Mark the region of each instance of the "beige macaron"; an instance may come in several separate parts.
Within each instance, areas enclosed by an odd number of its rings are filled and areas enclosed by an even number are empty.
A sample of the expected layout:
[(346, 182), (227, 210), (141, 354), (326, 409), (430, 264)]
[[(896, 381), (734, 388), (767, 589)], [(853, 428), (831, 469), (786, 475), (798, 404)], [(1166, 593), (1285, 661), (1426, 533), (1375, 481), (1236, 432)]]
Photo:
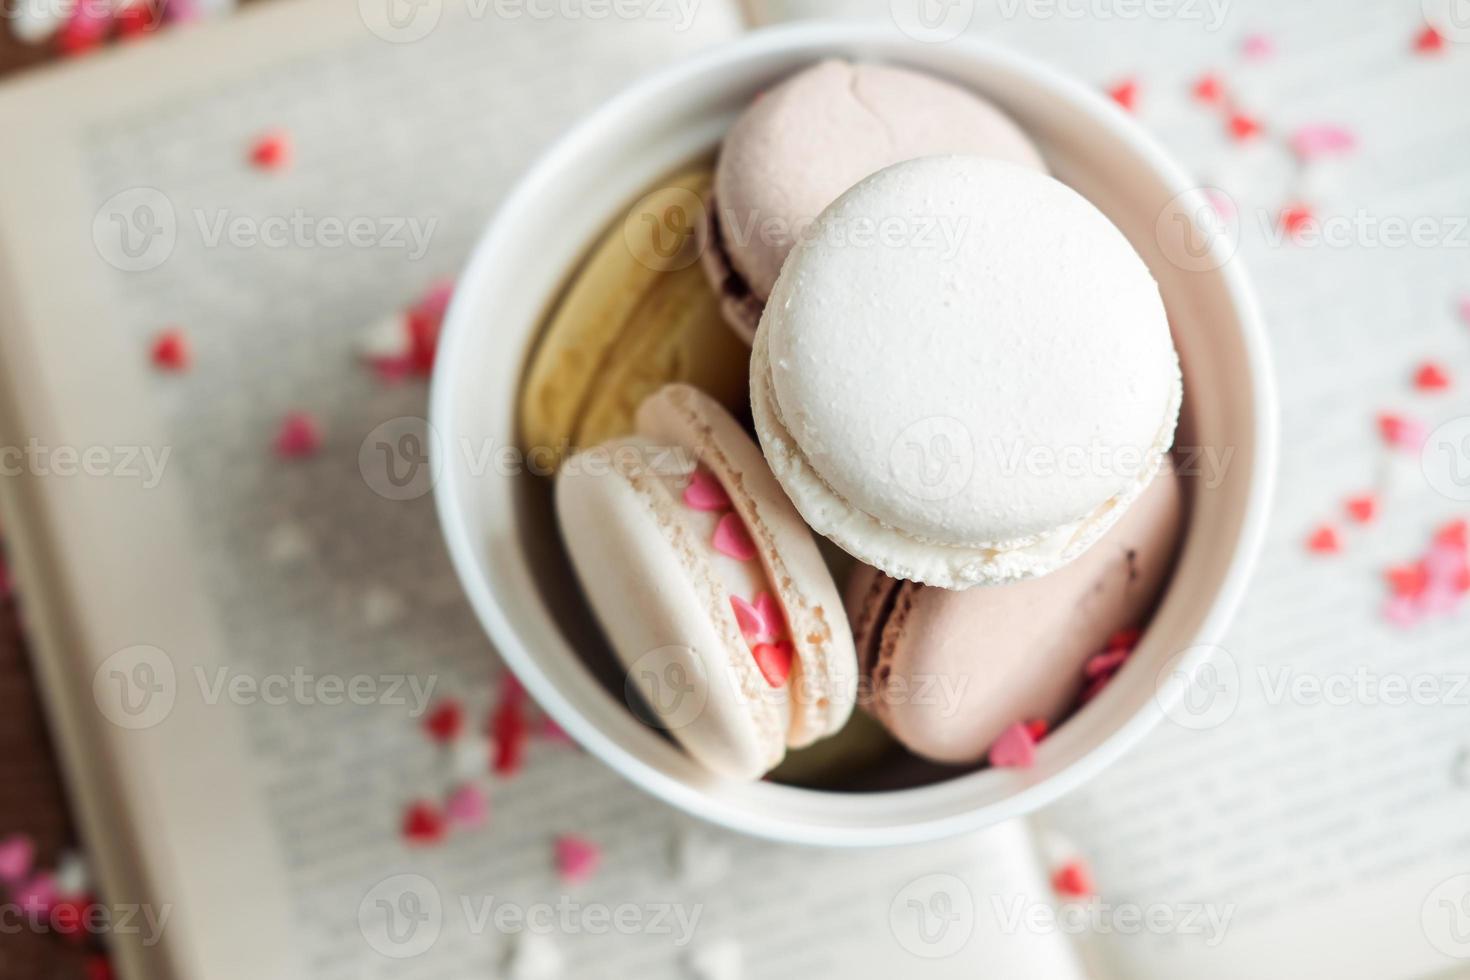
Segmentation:
[(692, 387), (675, 384), (652, 394), (637, 410), (637, 432), (572, 456), (557, 476), (556, 507), (564, 541), (585, 594), (645, 711), (710, 770), (733, 779), (757, 779), (781, 761), (787, 747), (801, 747), (841, 729), (856, 699), (857, 661), (841, 598), (811, 534), (771, 474), (757, 446), (722, 406)]
[(1015, 723), (1041, 719), (1056, 725), (1073, 705), (1084, 685), (1083, 665), (1118, 631), (1143, 625), (1162, 591), (1175, 558), (1183, 520), (1181, 480), (1167, 463), (1136, 503), (1096, 545), (1071, 564), (1044, 577), (1009, 584), (954, 591), (893, 579), (870, 567), (859, 566), (848, 581), (847, 600), (865, 675), (871, 680), (870, 708), (895, 738), (918, 755), (948, 764), (980, 761), (1001, 731)]

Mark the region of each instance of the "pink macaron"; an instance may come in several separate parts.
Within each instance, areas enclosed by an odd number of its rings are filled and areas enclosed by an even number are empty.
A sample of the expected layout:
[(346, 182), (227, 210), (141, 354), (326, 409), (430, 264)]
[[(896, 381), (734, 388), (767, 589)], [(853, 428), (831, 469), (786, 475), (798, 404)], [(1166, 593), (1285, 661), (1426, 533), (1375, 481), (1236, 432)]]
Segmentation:
[(893, 579), (872, 568), (859, 565), (848, 581), (847, 600), (863, 671), (871, 686), (869, 708), (901, 743), (920, 756), (944, 763), (967, 764), (982, 760), (1000, 733), (1015, 723), (1040, 719), (1054, 725), (1062, 720), (1084, 687), (1083, 665), (1118, 631), (1142, 624), (1157, 601), (1175, 557), (1183, 519), (1181, 483), (1171, 464), (1165, 467), (1123, 517), (1101, 540), (1074, 562), (1043, 577), (1007, 584), (956, 591)]
[(580, 583), (610, 643), (627, 670), (627, 685), (658, 726), (670, 732), (697, 760), (716, 773), (736, 779), (757, 779), (781, 761), (788, 747), (801, 747), (840, 730), (856, 701), (857, 667), (853, 642), (840, 595), (808, 529), (772, 475), (754, 442), (722, 406), (689, 385), (668, 385), (644, 401), (636, 414), (637, 432), (572, 456), (557, 475), (556, 508), (562, 534)]
[(818, 215), (843, 192), (874, 172), (904, 160), (939, 154), (966, 154), (1002, 160), (1045, 172), (1042, 156), (1023, 131), (996, 107), (966, 89), (925, 73), (889, 65), (828, 60), (805, 69), (762, 94), (734, 123), (722, 144), (715, 177), (711, 241), (703, 253), (704, 267), (723, 298), (723, 311), (731, 326), (749, 343), (787, 254), (809, 231)]

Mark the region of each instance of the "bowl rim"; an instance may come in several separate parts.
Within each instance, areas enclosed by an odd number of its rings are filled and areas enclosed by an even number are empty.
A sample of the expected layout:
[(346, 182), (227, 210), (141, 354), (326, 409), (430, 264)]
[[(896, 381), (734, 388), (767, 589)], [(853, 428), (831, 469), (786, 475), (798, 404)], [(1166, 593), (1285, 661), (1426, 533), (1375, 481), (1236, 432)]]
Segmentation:
[[(440, 529), (461, 587), (499, 656), (548, 715), (600, 761), (652, 796), (714, 824), (774, 841), (829, 846), (883, 846), (941, 839), (1033, 811), (1088, 781), (1138, 743), (1161, 720), (1182, 689), (1170, 684), (1070, 765), (986, 808), (881, 826), (835, 827), (730, 811), (705, 792), (662, 771), (610, 739), (565, 698), (515, 631), (494, 591), (478, 570), (478, 543), (466, 524), (466, 503), (455, 480), (439, 478), (433, 488)], [(464, 282), (482, 281), (485, 271), (514, 239), (514, 231), (545, 192), (560, 160), (577, 158), (633, 105), (645, 104), (697, 77), (747, 60), (830, 48), (898, 45), (920, 52), (933, 46), (901, 35), (883, 24), (810, 21), (762, 28), (647, 75), (600, 104), (541, 152), (502, 200), (481, 235), (460, 278)], [(1231, 558), (1195, 632), (1195, 637), (1218, 637), (1236, 613), (1262, 548), (1279, 464), (1279, 414), (1272, 362), (1257, 299), (1240, 262), (1231, 260), (1215, 269), (1233, 306), (1247, 366), (1255, 447), (1241, 522)], [(1058, 68), (983, 38), (964, 36), (944, 42), (947, 48), (1041, 84), (1108, 129), (1149, 165), (1158, 181), (1177, 195), (1199, 189), (1154, 137), (1111, 100)], [(441, 473), (458, 435), (452, 407), (464, 372), (453, 369), (472, 329), (465, 292), (456, 289), (446, 315), (431, 380), (428, 414), (435, 473)], [(1201, 645), (1176, 662), (1180, 669), (1193, 669), (1209, 655)], [(915, 798), (949, 781), (885, 793)]]

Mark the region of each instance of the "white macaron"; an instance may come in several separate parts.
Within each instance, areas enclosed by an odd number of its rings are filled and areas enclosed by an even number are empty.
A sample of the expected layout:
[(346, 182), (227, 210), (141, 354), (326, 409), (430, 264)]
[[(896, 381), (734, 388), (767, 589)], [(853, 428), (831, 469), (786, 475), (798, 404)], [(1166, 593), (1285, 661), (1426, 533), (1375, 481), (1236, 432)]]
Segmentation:
[(669, 385), (648, 398), (637, 411), (637, 433), (570, 458), (557, 476), (556, 507), (563, 538), (586, 596), (647, 710), (707, 768), (730, 778), (757, 779), (781, 761), (787, 747), (799, 747), (840, 730), (856, 700), (857, 668), (853, 643), (840, 594), (810, 532), (775, 481), (754, 442), (721, 405), (687, 385)]
[(1041, 576), (1076, 558), (1112, 526), (1153, 477), (1172, 443), (1183, 392), (1179, 365), (1157, 283), (1126, 238), (1095, 206), (1063, 183), (1033, 170), (992, 160), (947, 155), (902, 162), (868, 177), (835, 200), (783, 267), (757, 332), (751, 364), (752, 406), (757, 433), (775, 474), (809, 524), (856, 557), (894, 577), (955, 589)]

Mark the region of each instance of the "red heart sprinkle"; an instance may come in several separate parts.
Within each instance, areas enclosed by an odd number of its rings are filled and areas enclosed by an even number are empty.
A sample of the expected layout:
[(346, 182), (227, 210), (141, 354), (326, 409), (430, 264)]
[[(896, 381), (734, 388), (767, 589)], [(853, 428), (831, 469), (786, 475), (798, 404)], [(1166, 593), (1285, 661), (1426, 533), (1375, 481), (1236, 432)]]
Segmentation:
[(442, 812), (437, 805), (429, 801), (421, 800), (412, 804), (406, 812), (402, 827), (403, 836), (411, 844), (432, 844), (441, 841), (445, 835), (446, 823)]
[(1089, 869), (1081, 860), (1074, 860), (1059, 868), (1052, 876), (1052, 886), (1058, 894), (1069, 897), (1086, 898), (1094, 894), (1095, 888)]
[(1378, 507), (1378, 500), (1374, 494), (1363, 494), (1348, 498), (1345, 502), (1345, 508), (1350, 517), (1356, 522), (1364, 524), (1369, 523), (1376, 518)]
[(1445, 47), (1445, 39), (1434, 26), (1427, 26), (1417, 35), (1414, 41), (1414, 49), (1420, 53), (1430, 54), (1442, 52)]
[(322, 443), (322, 435), (321, 426), (311, 414), (300, 411), (288, 413), (281, 421), (275, 443), (277, 454), (286, 458), (301, 458), (314, 455), (320, 450)]
[(433, 740), (439, 743), (448, 743), (458, 737), (463, 730), (464, 714), (462, 705), (454, 699), (448, 699), (436, 706), (426, 717), (424, 721), (425, 730)]
[(1317, 528), (1308, 538), (1307, 545), (1309, 550), (1318, 554), (1335, 554), (1341, 551), (1342, 546), (1340, 538), (1336, 529), (1329, 525), (1324, 524)]
[(1107, 650), (1131, 650), (1136, 646), (1142, 635), (1142, 630), (1135, 627), (1120, 629), (1110, 637), (1107, 643)]
[(1024, 724), (1028, 732), (1034, 741), (1039, 743), (1050, 732), (1050, 723), (1045, 718), (1040, 718), (1027, 721)]
[(1109, 88), (1106, 93), (1122, 107), (1130, 112), (1135, 111), (1140, 88), (1134, 79), (1126, 79)]
[(752, 653), (762, 675), (771, 687), (778, 688), (784, 684), (789, 677), (794, 652), (792, 645), (788, 640), (775, 643), (762, 643), (752, 647)]
[(1459, 519), (1442, 526), (1436, 533), (1433, 540), (1436, 545), (1464, 548), (1470, 545), (1470, 526), (1465, 519)]
[(283, 131), (273, 131), (257, 138), (250, 149), (250, 159), (253, 165), (262, 170), (275, 170), (283, 168), (290, 164), (291, 150), (291, 143), (288, 135)]
[(1231, 135), (1238, 141), (1246, 141), (1254, 138), (1261, 134), (1263, 130), (1262, 124), (1254, 118), (1242, 112), (1237, 111), (1231, 114), (1228, 124)]
[(1209, 104), (1218, 104), (1223, 101), (1224, 93), (1223, 84), (1217, 76), (1211, 74), (1207, 74), (1197, 79), (1192, 88), (1192, 94), (1196, 100)]
[(1292, 204), (1282, 210), (1280, 218), (1281, 227), (1290, 236), (1294, 238), (1299, 237), (1310, 225), (1316, 219), (1310, 206), (1303, 204)]
[(1422, 391), (1434, 391), (1443, 390), (1449, 387), (1451, 383), (1450, 377), (1443, 367), (1433, 362), (1424, 362), (1416, 371), (1414, 378), (1414, 386)]
[(1391, 566), (1385, 570), (1385, 577), (1393, 594), (1402, 597), (1412, 597), (1420, 595), (1427, 585), (1428, 579), (1427, 569), (1422, 561), (1409, 564)]
[(187, 339), (182, 330), (176, 327), (171, 327), (162, 331), (155, 337), (151, 351), (151, 359), (154, 365), (162, 370), (181, 371), (189, 367), (191, 352)]

